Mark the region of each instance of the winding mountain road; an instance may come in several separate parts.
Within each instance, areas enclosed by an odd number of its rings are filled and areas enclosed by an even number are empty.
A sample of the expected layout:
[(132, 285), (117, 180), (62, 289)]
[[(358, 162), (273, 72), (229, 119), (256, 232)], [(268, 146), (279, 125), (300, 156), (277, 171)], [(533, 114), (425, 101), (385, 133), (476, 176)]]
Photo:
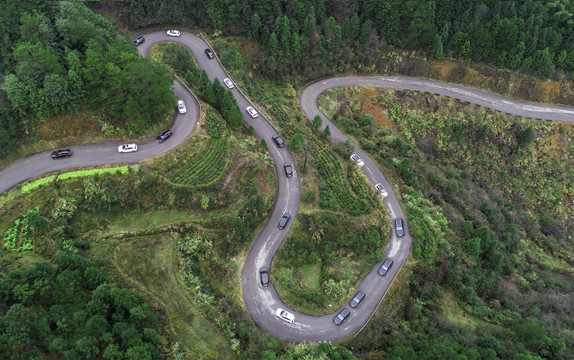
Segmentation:
[[(299, 208), (300, 198), (300, 185), (296, 170), (292, 178), (283, 177), (283, 166), (285, 162), (293, 163), (293, 159), (287, 148), (278, 148), (270, 138), (277, 132), (261, 113), (254, 120), (244, 112), (244, 122), (254, 127), (257, 136), (266, 140), (270, 154), (275, 162), (278, 186), (277, 201), (268, 221), (251, 246), (242, 271), (242, 289), (244, 301), (252, 319), (262, 330), (282, 339), (299, 342), (335, 341), (355, 334), (371, 317), (409, 254), (412, 239), (405, 223), (405, 236), (397, 237), (393, 231), (383, 259), (374, 265), (359, 287), (367, 296), (356, 310), (345, 304), (352, 313), (340, 327), (334, 324), (333, 319), (340, 309), (326, 316), (312, 316), (289, 310), (295, 314), (295, 324), (284, 322), (275, 316), (275, 310), (280, 307), (286, 308), (271, 283), (268, 288), (260, 286), (258, 269), (263, 266), (270, 267), (273, 257), (284, 239)], [(300, 93), (300, 105), (310, 120), (318, 114), (322, 117), (324, 126), (329, 125), (331, 132), (330, 140), (337, 142), (348, 139), (317, 109), (317, 96), (330, 88), (359, 85), (423, 91), (447, 96), (471, 103), (519, 116), (558, 121), (574, 122), (574, 108), (541, 105), (516, 101), (461, 86), (426, 80), (397, 77), (369, 76), (335, 78), (319, 81), (304, 88)], [(191, 94), (177, 81), (173, 83), (175, 95), (186, 102), (188, 112), (183, 115), (177, 115), (171, 127), (175, 135), (161, 145), (153, 141), (138, 146), (138, 152), (129, 154), (117, 154), (118, 143), (111, 143), (73, 147), (74, 154), (70, 159), (52, 160), (48, 151), (28, 157), (0, 171), (0, 193), (25, 180), (63, 169), (118, 163), (136, 163), (142, 159), (152, 157), (171, 150), (183, 142), (192, 132), (199, 118), (199, 105)], [(169, 37), (164, 30), (144, 33), (146, 41), (137, 50), (146, 57), (152, 45), (162, 42), (177, 42), (187, 47), (194, 55), (200, 68), (206, 71), (210, 79), (229, 77), (217, 59), (208, 59), (203, 51), (209, 46), (200, 37), (188, 32), (181, 32), (181, 37)], [(390, 185), (374, 162), (356, 145), (356, 151), (365, 162), (363, 171), (372, 183), (383, 183), (389, 194), (385, 202), (391, 219), (398, 217), (405, 218), (399, 203)], [(376, 273), (385, 257), (394, 259), (394, 265), (386, 276), (382, 277)], [(232, 91), (241, 109), (253, 105), (236, 86)], [(278, 229), (277, 224), (284, 211), (292, 214), (292, 220), (284, 230)]]

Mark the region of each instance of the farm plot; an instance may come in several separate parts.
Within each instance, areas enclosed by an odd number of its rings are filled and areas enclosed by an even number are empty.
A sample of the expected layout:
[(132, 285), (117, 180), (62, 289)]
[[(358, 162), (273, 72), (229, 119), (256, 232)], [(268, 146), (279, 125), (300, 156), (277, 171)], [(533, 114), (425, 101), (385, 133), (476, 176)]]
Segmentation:
[(220, 138), (211, 138), (203, 151), (194, 154), (189, 161), (183, 161), (179, 164), (187, 164), (178, 167), (170, 174), (170, 180), (175, 183), (194, 186), (207, 185), (218, 179), (224, 172), (227, 166), (228, 157), (229, 153), (228, 134), (224, 132)]
[(313, 156), (313, 162), (324, 182), (320, 188), (321, 206), (325, 208), (339, 207), (353, 215), (360, 215), (370, 213), (373, 208), (373, 200), (367, 187), (359, 177), (356, 170), (347, 164), (343, 167), (340, 160), (331, 149), (315, 145), (310, 145), (310, 151)]
[(4, 234), (4, 246), (6, 250), (14, 252), (19, 252), (21, 253), (33, 250), (34, 248), (32, 241), (32, 238), (28, 236), (29, 225), (28, 224), (28, 219), (23, 213), (19, 218), (15, 220), (13, 224)]

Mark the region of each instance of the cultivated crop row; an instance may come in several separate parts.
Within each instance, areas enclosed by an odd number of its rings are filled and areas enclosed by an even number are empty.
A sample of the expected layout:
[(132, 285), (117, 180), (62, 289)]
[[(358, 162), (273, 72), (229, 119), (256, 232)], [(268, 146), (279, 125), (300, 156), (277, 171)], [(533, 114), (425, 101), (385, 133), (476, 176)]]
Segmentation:
[(211, 138), (203, 152), (193, 158), (187, 165), (180, 168), (169, 177), (173, 182), (188, 185), (205, 185), (210, 183), (220, 177), (227, 165), (228, 146), (227, 135), (222, 138)]
[(4, 234), (4, 244), (5, 248), (9, 251), (18, 252), (24, 252), (29, 251), (33, 249), (32, 239), (28, 237), (28, 223), (27, 219), (23, 214), (17, 219), (15, 220), (13, 224)]
[[(338, 205), (346, 211), (354, 215), (369, 213), (373, 209), (365, 200), (360, 198), (353, 190), (346, 176), (346, 172), (341, 165), (340, 161), (337, 157), (330, 149), (326, 149), (312, 144), (309, 149), (314, 156), (313, 162), (325, 184), (324, 191), (328, 191), (335, 199)], [(362, 188), (358, 191), (364, 191), (365, 194), (370, 194), (366, 188)], [(353, 182), (355, 183), (361, 182), (360, 180)]]

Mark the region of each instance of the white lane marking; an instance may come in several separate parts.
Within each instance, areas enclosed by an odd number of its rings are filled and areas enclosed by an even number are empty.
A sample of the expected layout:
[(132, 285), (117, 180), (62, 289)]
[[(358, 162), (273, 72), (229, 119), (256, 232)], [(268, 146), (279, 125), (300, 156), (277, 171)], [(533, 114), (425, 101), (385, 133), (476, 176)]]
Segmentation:
[(396, 217), (396, 216), (392, 207), (392, 204), (389, 200), (387, 203), (389, 211), (390, 211), (391, 215), (391, 219), (395, 219)]
[(372, 179), (374, 180), (372, 181), (376, 180), (374, 178), (374, 174), (372, 172), (369, 167), (366, 167), (366, 169), (369, 173), (370, 174)]
[(387, 248), (388, 249), (388, 257), (395, 257), (398, 253), (400, 249), (400, 239), (397, 237), (393, 235), (393, 236), (390, 243)]
[[(458, 94), (477, 99), (490, 104), (502, 104), (518, 110), (524, 110), (534, 112), (548, 112), (564, 114), (574, 114), (574, 110), (559, 108), (554, 108), (538, 105), (519, 103), (511, 101), (506, 99), (490, 98), (483, 95), (481, 93), (470, 90), (444, 86), (444, 85), (412, 80), (408, 82), (416, 86), (423, 86), (443, 90), (447, 94), (451, 94), (446, 96), (452, 96), (452, 94)], [(404, 83), (404, 79), (396, 78), (380, 78), (381, 81), (395, 82)]]

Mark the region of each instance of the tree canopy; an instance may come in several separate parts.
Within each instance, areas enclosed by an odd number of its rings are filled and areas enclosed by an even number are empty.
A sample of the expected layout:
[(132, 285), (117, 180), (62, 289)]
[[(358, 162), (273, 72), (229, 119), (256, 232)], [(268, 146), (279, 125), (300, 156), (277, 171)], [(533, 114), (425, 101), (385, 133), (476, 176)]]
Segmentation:
[(170, 87), (174, 80), (164, 66), (155, 64), (139, 56), (131, 42), (117, 34), (117, 30), (102, 16), (94, 13), (80, 1), (65, 0), (56, 2), (7, 0), (0, 3), (0, 29), (3, 35), (0, 39), (0, 131), (0, 152), (13, 146), (21, 134), (34, 129), (46, 119), (59, 114), (73, 113), (79, 110), (88, 110), (115, 127), (138, 133), (164, 117), (165, 112), (171, 109), (175, 100)]

